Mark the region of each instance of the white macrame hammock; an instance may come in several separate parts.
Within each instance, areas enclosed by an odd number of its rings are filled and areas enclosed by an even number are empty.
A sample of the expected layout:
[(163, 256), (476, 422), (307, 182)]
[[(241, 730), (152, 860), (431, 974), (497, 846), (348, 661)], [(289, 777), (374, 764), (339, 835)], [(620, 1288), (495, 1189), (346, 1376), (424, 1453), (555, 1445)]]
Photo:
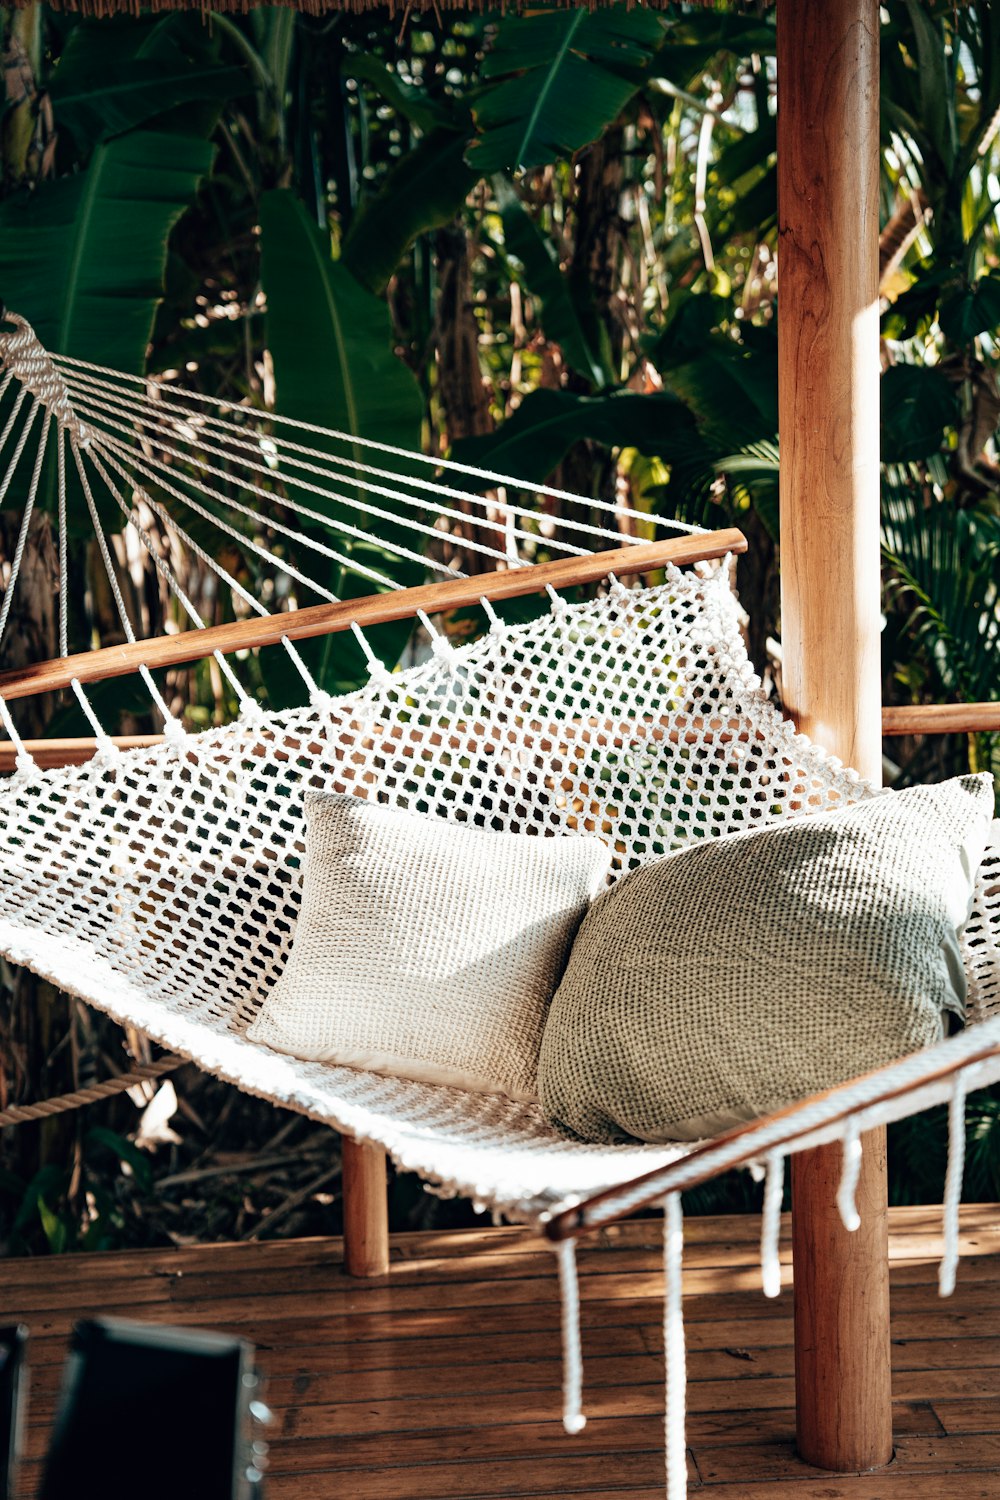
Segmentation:
[[(336, 600), (326, 583), (335, 565), (387, 592), (401, 587), (363, 548), (367, 539), (433, 578), (461, 579), (463, 558), (507, 570), (651, 540), (653, 523), (624, 508), (436, 460), (74, 360), (48, 356), (24, 320), (9, 316), (0, 341), (0, 504), (17, 476), (24, 515), (0, 610), (2, 639), (47, 459), (56, 474), (60, 567), (60, 655), (68, 656), (67, 489), (83, 496), (127, 642), (136, 643), (101, 514), (120, 512), (137, 558), (155, 566), (193, 628), (205, 623), (184, 585), (187, 557), (243, 618), (281, 611), (287, 667), (302, 679), (304, 707), (266, 713), (241, 685), (238, 660), (213, 652), (240, 710), (233, 723), (191, 735), (173, 714), (137, 643), (126, 648), (164, 722), (162, 743), (123, 752), (104, 731), (78, 675), (64, 677), (93, 729), (97, 751), (86, 764), (41, 770), (20, 741), (3, 695), (0, 718), (17, 752), (16, 770), (0, 788), (0, 953), (222, 1079), (381, 1147), (440, 1194), (461, 1194), (505, 1217), (546, 1228), (557, 1243), (566, 1317), (565, 1426), (582, 1426), (575, 1236), (648, 1203), (665, 1204), (668, 1495), (685, 1495), (680, 1190), (738, 1163), (757, 1161), (766, 1171), (761, 1265), (767, 1295), (778, 1292), (777, 1233), (785, 1155), (830, 1140), (845, 1144), (840, 1210), (851, 1228), (863, 1131), (948, 1100), (951, 1122), (942, 1292), (954, 1284), (966, 1092), (1000, 1078), (1000, 836), (984, 859), (962, 948), (969, 979), (969, 1028), (939, 1046), (700, 1147), (586, 1146), (562, 1140), (530, 1105), (283, 1056), (246, 1040), (246, 1028), (289, 955), (299, 905), (305, 787), (354, 792), (445, 818), (538, 835), (597, 831), (614, 846), (614, 876), (683, 844), (872, 795), (876, 789), (796, 733), (765, 697), (746, 656), (725, 563), (683, 573), (669, 564), (656, 588), (612, 585), (597, 597), (570, 604), (553, 592), (549, 611), (525, 624), (504, 624), (484, 597), (488, 629), (457, 650), (421, 612), (432, 647), (422, 662), (390, 672), (352, 625), (371, 666), (367, 686), (339, 699), (319, 691), (290, 636), (296, 608)], [(257, 569), (261, 585), (251, 592), (192, 533), (213, 526)], [(320, 560), (319, 579), (282, 557), (287, 539)], [(498, 575), (477, 576), (485, 597)]]

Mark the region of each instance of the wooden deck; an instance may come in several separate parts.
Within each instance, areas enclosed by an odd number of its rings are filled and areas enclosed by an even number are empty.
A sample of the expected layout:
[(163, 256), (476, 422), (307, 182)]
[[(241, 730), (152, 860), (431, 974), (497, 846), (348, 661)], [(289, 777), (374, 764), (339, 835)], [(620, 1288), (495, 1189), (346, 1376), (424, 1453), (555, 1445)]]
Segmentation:
[[(7, 1262), (0, 1265), (3, 1323), (21, 1317), (33, 1332), (28, 1456), (21, 1496), (33, 1495), (69, 1326), (77, 1316), (102, 1312), (237, 1332), (257, 1344), (274, 1413), (268, 1500), (486, 1500), (492, 1497), (660, 1500), (662, 1493), (661, 1279), (657, 1222), (623, 1225), (581, 1254), (588, 1427), (575, 1439), (561, 1432), (558, 1309), (552, 1253), (517, 1229), (397, 1236), (390, 1276), (363, 1284), (343, 1276), (339, 1241), (321, 1239)], [(688, 1432), (692, 1492), (710, 1500), (999, 1500), (1000, 1480), (1000, 1206), (963, 1210), (963, 1261), (954, 1298), (938, 1299), (939, 1212), (931, 1209), (893, 1210), (892, 1261), (896, 1458), (888, 1469), (866, 1476), (839, 1478), (805, 1467), (794, 1456), (791, 1296), (769, 1304), (759, 1292), (755, 1217), (690, 1219), (686, 1231), (686, 1305), (690, 1379)]]

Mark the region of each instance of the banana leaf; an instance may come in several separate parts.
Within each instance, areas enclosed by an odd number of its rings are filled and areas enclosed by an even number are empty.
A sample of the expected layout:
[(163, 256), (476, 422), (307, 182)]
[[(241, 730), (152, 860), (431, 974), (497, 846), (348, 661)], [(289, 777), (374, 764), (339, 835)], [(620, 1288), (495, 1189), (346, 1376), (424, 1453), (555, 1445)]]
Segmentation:
[[(301, 201), (289, 190), (266, 192), (261, 203), (262, 281), (267, 298), (267, 343), (273, 360), (278, 412), (349, 435), (346, 443), (327, 442), (313, 435), (305, 439), (313, 446), (400, 473), (429, 474), (425, 466), (349, 443), (350, 436), (369, 438), (419, 452), (424, 404), (416, 379), (395, 352), (391, 320), (387, 306), (360, 284), (344, 265), (331, 260), (329, 238), (314, 225)], [(405, 526), (368, 515), (369, 541), (353, 541), (332, 528), (321, 537), (347, 558), (357, 560), (405, 586), (423, 580), (424, 568), (379, 544), (395, 541), (419, 552), (421, 539)], [(331, 692), (348, 691), (366, 680), (366, 661), (352, 634), (302, 643), (302, 653), (320, 686)], [(365, 526), (365, 501), (401, 516), (420, 514), (411, 507), (365, 490), (363, 477), (353, 483), (331, 484), (327, 499), (289, 486), (292, 497), (338, 521)], [(262, 666), (270, 699), (275, 707), (301, 700), (301, 688), (273, 653), (263, 653)], [(370, 643), (387, 666), (396, 664), (410, 632), (408, 621), (371, 631)], [(346, 568), (330, 565), (322, 583), (342, 598), (371, 593), (375, 585)], [(324, 560), (305, 548), (299, 556), (290, 544), (290, 557), (310, 576), (319, 579)], [(311, 525), (308, 534), (323, 534)]]
[(468, 132), (438, 127), (422, 140), (387, 175), (377, 195), (367, 200), (353, 220), (343, 246), (341, 262), (369, 291), (382, 291), (407, 250), (421, 234), (447, 223), (456, 215), (479, 178), (463, 161)]
[(545, 481), (575, 443), (587, 438), (609, 447), (634, 447), (647, 454), (660, 455), (667, 452), (679, 434), (694, 431), (694, 418), (682, 401), (667, 393), (642, 394), (626, 391), (591, 397), (560, 390), (540, 389), (529, 394), (509, 419), (493, 433), (463, 440), (455, 445), (454, 458), (461, 462), (507, 473), (528, 483)]
[(131, 373), (141, 373), (157, 302), (162, 293), (167, 244), (172, 228), (193, 199), (212, 162), (215, 149), (205, 140), (138, 130), (98, 146), (85, 170), (0, 202), (0, 284), (8, 307), (30, 320), (43, 344), (52, 352), (79, 357)]
[(570, 155), (599, 136), (635, 94), (649, 69), (665, 30), (665, 22), (651, 12), (620, 7), (604, 10), (568, 9), (537, 13), (528, 17), (505, 16), (499, 24), (493, 46), (484, 59), (481, 75), (487, 83), (472, 103), (478, 134), (468, 149), (467, 161), (481, 176), (512, 169), (537, 167)]
[[(163, 284), (171, 230), (193, 200), (212, 163), (215, 148), (202, 139), (137, 130), (96, 147), (85, 170), (0, 201), (0, 284), (8, 308), (29, 320), (46, 349), (131, 373), (141, 373)], [(86, 535), (92, 530), (89, 514), (70, 464), (66, 521), (72, 533)], [(4, 503), (15, 508), (23, 505), (31, 466), (26, 457), (17, 469)], [(54, 462), (47, 455), (38, 500), (52, 512), (56, 507), (57, 483)], [(103, 524), (119, 530), (125, 517), (109, 497), (97, 494)], [(14, 394), (11, 390), (0, 412), (2, 422)]]
[(200, 101), (224, 101), (250, 91), (252, 84), (243, 68), (223, 65), (198, 18), (175, 14), (153, 22), (126, 22), (124, 26), (102, 22), (82, 22), (72, 30), (49, 86), (57, 124), (69, 131), (83, 147), (130, 131), (182, 105)]
[(567, 363), (599, 390), (611, 383), (610, 350), (600, 347), (607, 344), (592, 306), (579, 306), (566, 276), (561, 269), (554, 246), (539, 230), (511, 185), (501, 176), (497, 176), (494, 186), (504, 231), (504, 244), (512, 274), (538, 301), (542, 326), (548, 338), (559, 345)]

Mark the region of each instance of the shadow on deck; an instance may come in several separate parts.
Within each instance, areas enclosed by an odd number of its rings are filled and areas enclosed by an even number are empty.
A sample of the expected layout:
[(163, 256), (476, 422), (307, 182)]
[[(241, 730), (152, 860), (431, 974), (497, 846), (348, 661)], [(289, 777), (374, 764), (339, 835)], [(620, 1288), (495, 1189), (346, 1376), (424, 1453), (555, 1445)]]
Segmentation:
[[(662, 1499), (661, 1247), (658, 1222), (638, 1222), (612, 1229), (580, 1253), (588, 1427), (573, 1439), (561, 1431), (559, 1315), (553, 1256), (533, 1236), (510, 1229), (395, 1236), (391, 1274), (368, 1283), (343, 1276), (340, 1241), (320, 1239), (0, 1263), (4, 1323), (23, 1318), (32, 1331), (28, 1451), (21, 1496), (33, 1495), (70, 1325), (80, 1315), (104, 1313), (231, 1331), (254, 1341), (274, 1412), (268, 1500), (487, 1500), (491, 1496)], [(830, 1476), (795, 1459), (790, 1268), (784, 1243), (785, 1289), (775, 1303), (760, 1294), (756, 1216), (688, 1220), (686, 1228), (685, 1280), (689, 1375), (688, 1457), (693, 1494), (732, 1500), (1000, 1500), (1000, 1206), (963, 1208), (962, 1258), (956, 1294), (947, 1302), (936, 1295), (941, 1213), (934, 1209), (893, 1209), (891, 1238), (896, 1459), (886, 1471), (859, 1477)]]

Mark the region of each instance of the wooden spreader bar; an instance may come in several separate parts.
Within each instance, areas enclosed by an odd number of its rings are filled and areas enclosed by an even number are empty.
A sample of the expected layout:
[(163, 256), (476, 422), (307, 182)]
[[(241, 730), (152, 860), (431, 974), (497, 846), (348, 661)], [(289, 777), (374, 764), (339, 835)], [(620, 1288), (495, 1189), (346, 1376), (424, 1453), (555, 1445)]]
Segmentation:
[(979, 702), (973, 703), (887, 707), (882, 710), (882, 732), (884, 736), (896, 736), (941, 733), (981, 733), (1000, 732), (1000, 702)]
[[(887, 737), (903, 735), (958, 732), (965, 733), (1000, 732), (1000, 702), (949, 705), (920, 705), (902, 708), (884, 708), (882, 714), (882, 734)], [(84, 764), (92, 758), (97, 748), (96, 738), (91, 737), (31, 739), (23, 741), (26, 750), (41, 769), (49, 769)], [(655, 739), (668, 732), (675, 738), (679, 730), (668, 719), (632, 725), (618, 725), (619, 744), (625, 743), (632, 734), (641, 732)], [(110, 737), (113, 744), (122, 751), (152, 748), (164, 742), (161, 734)], [(14, 747), (8, 743), (0, 743), (0, 775), (13, 771), (16, 759)], [(695, 742), (703, 732), (697, 724), (691, 727), (691, 743)], [(564, 726), (553, 726), (552, 733), (557, 735), (566, 731)]]
[(57, 658), (0, 675), (0, 696), (9, 701), (70, 686), (74, 679), (84, 684), (138, 671), (143, 665), (152, 670), (198, 661), (218, 651), (229, 653), (346, 631), (354, 624), (364, 628), (415, 616), (418, 610), (433, 613), (475, 605), (482, 598), (494, 602), (538, 592), (549, 586), (558, 589), (598, 582), (610, 573), (626, 577), (655, 571), (669, 564), (680, 566), (747, 551), (747, 541), (738, 529), (723, 530), (600, 552), (296, 610)]
[[(841, 1085), (774, 1112), (771, 1116), (740, 1125), (697, 1147), (672, 1166), (657, 1168), (624, 1186), (633, 1192), (627, 1213), (616, 1207), (624, 1190), (622, 1186), (607, 1189), (553, 1216), (545, 1226), (545, 1234), (554, 1242), (576, 1238), (623, 1219), (641, 1208), (657, 1206), (671, 1189), (671, 1176), (682, 1176), (684, 1192), (716, 1177), (722, 1169), (718, 1160), (719, 1149), (746, 1136), (754, 1136), (765, 1121), (788, 1119), (788, 1130), (769, 1144), (768, 1151), (794, 1148), (795, 1143), (816, 1134), (817, 1126), (801, 1123), (800, 1111), (807, 1105), (835, 1096)], [(865, 1109), (892, 1101), (926, 1087), (943, 1082), (980, 1063), (1000, 1057), (1000, 1045), (986, 1042), (980, 1051), (943, 1064), (936, 1060), (930, 1063), (925, 1074), (903, 1086), (886, 1086), (882, 1093), (866, 1102)], [(762, 1150), (758, 1140), (726, 1160), (725, 1171), (759, 1159)], [(846, 1121), (858, 1113), (857, 1106), (848, 1105), (824, 1122), (823, 1129)], [(880, 1073), (890, 1074), (895, 1063), (862, 1076), (876, 1079)], [(698, 1166), (699, 1158), (708, 1161), (703, 1171)]]

